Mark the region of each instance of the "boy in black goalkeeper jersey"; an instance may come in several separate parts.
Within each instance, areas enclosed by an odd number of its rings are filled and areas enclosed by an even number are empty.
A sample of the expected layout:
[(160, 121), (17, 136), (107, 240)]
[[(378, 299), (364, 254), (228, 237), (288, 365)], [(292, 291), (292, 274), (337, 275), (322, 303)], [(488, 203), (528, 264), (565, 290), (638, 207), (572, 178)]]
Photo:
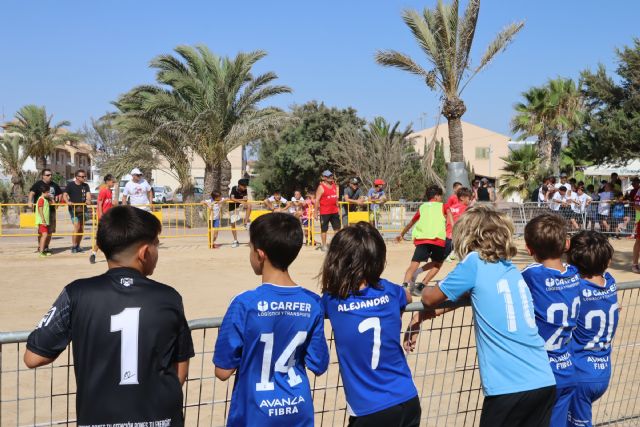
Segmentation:
[(151, 213), (128, 206), (111, 208), (102, 218), (98, 227), (97, 244), (107, 258), (109, 270), (100, 276), (77, 280), (66, 286), (52, 307), (28, 338), (24, 361), (30, 369), (52, 363), (72, 341), (77, 387), (77, 422), (79, 426), (89, 426), (143, 422), (149, 425), (180, 426), (184, 424), (182, 412), (182, 386), (187, 376), (189, 360), (194, 354), (191, 334), (185, 318), (181, 297), (173, 288), (146, 278), (154, 272), (158, 257), (158, 236), (162, 225)]

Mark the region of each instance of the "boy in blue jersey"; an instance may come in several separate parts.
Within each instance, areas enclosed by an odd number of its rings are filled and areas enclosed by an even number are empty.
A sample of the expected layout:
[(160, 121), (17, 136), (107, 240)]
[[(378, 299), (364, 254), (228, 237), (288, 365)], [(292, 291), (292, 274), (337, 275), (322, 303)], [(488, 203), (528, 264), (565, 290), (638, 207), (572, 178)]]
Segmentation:
[(386, 246), (380, 233), (369, 223), (361, 222), (338, 231), (331, 243), (322, 269), (322, 303), (332, 325), (347, 403), (350, 427), (400, 427), (419, 426), (421, 413), (420, 402), (400, 341), (402, 323), (401, 314), (405, 307), (411, 300), (411, 295), (406, 289), (380, 278), (386, 264)]
[(250, 231), (250, 263), (256, 275), (262, 275), (262, 285), (237, 296), (231, 303), (222, 323), (216, 343), (213, 359), (216, 377), (225, 381), (237, 370), (227, 426), (314, 426), (314, 409), (306, 368), (318, 376), (328, 369), (329, 356), (324, 331), (324, 316), (319, 296), (297, 285), (290, 277), (288, 268), (298, 255), (303, 241), (302, 229), (298, 219), (288, 213), (271, 213), (260, 217), (253, 222)]
[(482, 386), (485, 397), (480, 422), (480, 427), (520, 427), (548, 427), (555, 396), (555, 381), (535, 320), (531, 295), (521, 274), (510, 260), (518, 253), (513, 239), (514, 225), (509, 217), (486, 206), (476, 206), (466, 212), (454, 226), (453, 235), (454, 250), (462, 260), (450, 274), (437, 285), (423, 289), (422, 302), (429, 307), (435, 307), (446, 300), (455, 301), (469, 293), (474, 314), (475, 333)]
[(616, 283), (613, 277), (606, 271), (613, 256), (614, 250), (606, 237), (594, 231), (583, 231), (573, 236), (568, 256), (569, 262), (577, 268), (580, 274), (581, 306), (571, 345), (575, 366), (577, 385), (569, 410), (569, 426), (588, 427), (592, 426), (592, 404), (604, 394), (608, 387), (611, 375), (611, 343), (617, 327), (619, 312)]
[(572, 333), (575, 327), (580, 305), (580, 291), (578, 270), (574, 266), (563, 264), (562, 257), (569, 245), (565, 220), (560, 216), (552, 214), (544, 214), (532, 219), (525, 227), (524, 236), (527, 249), (535, 261), (521, 272), (533, 298), (536, 323), (540, 334), (544, 341), (550, 365), (556, 379), (556, 400), (552, 413), (550, 425), (556, 427), (566, 427), (569, 407), (575, 388), (575, 370), (570, 345)]

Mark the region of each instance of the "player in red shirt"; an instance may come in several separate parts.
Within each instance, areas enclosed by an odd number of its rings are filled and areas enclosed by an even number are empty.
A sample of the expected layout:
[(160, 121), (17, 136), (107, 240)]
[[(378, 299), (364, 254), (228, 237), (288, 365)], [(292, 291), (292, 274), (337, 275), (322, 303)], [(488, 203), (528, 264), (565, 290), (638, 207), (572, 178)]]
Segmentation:
[[(116, 181), (112, 174), (107, 174), (104, 178), (104, 184), (100, 186), (97, 201), (97, 217), (98, 223), (101, 218), (113, 205), (113, 195), (112, 190), (115, 185)], [(96, 260), (97, 247), (94, 241), (91, 254), (89, 259), (91, 264), (94, 264)]]
[(453, 185), (453, 191), (450, 197), (449, 197), (444, 205), (445, 212), (452, 206), (460, 202), (457, 194), (459, 190), (463, 187), (462, 183), (456, 181)]
[(450, 261), (455, 258), (450, 257), (453, 250), (452, 243), (452, 237), (453, 227), (460, 217), (467, 209), (473, 197), (473, 191), (465, 187), (459, 187), (456, 194), (457, 202), (445, 207), (447, 219), (447, 237), (445, 251), (447, 257), (446, 261)]

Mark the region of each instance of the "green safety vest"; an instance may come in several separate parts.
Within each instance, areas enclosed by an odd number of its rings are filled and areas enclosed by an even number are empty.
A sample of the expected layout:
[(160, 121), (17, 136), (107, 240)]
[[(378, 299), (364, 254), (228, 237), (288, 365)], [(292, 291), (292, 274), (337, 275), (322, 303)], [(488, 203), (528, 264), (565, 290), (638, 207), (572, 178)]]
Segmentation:
[(43, 224), (48, 225), (49, 225), (50, 221), (50, 206), (47, 198), (43, 196), (41, 196), (38, 200), (39, 203), (40, 198), (44, 199), (43, 210), (44, 222), (42, 221), (40, 213), (36, 202), (36, 215), (35, 222), (36, 226)]
[(426, 202), (419, 207), (420, 217), (414, 226), (412, 233), (413, 240), (436, 239), (446, 240), (446, 219), (443, 213), (443, 202)]

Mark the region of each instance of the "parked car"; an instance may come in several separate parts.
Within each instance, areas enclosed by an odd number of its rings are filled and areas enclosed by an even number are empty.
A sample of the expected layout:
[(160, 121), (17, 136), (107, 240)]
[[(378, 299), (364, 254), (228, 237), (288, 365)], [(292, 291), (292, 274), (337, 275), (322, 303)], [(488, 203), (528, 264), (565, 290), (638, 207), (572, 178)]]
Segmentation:
[[(203, 189), (199, 187), (195, 187), (194, 190), (194, 202), (201, 202), (204, 198), (204, 194)], [(183, 203), (183, 195), (180, 193), (175, 193), (175, 198), (178, 203)]]
[(174, 194), (171, 188), (167, 186), (153, 186), (152, 188), (154, 197), (153, 200), (154, 203), (170, 203), (174, 202)]

